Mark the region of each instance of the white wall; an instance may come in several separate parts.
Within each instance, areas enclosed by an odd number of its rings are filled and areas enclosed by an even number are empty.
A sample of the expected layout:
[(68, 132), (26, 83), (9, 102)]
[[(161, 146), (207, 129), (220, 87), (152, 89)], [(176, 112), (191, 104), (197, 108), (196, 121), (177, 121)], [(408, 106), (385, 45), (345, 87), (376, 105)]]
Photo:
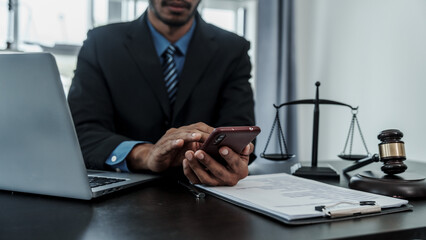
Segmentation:
[[(390, 128), (400, 129), (404, 134), (407, 158), (426, 162), (426, 109), (425, 105), (426, 101), (426, 0), (296, 0), (295, 4), (296, 18), (296, 53), (298, 86), (297, 99), (314, 98), (315, 93), (314, 82), (321, 81), (320, 98), (329, 99), (360, 107), (358, 117), (370, 152), (377, 153), (377, 134), (382, 130)], [(321, 106), (319, 149), (319, 159), (338, 159), (336, 155), (342, 151), (349, 127), (351, 115), (349, 108), (334, 106)], [(310, 161), (311, 156), (313, 108), (309, 106), (301, 106), (298, 113), (299, 123), (299, 147), (298, 154), (301, 161)], [(353, 153), (362, 151), (362, 146), (357, 134), (356, 140)]]

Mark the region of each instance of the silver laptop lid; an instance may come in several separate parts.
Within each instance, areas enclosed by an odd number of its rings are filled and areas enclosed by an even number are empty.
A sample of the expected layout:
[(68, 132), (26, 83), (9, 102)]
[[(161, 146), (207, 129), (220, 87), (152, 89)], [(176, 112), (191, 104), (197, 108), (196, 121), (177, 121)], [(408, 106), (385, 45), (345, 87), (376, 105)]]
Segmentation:
[(83, 199), (90, 199), (92, 194), (88, 184), (86, 170), (76, 134), (54, 57), (48, 53), (19, 53), (15, 54), (0, 54), (0, 164), (0, 189)]

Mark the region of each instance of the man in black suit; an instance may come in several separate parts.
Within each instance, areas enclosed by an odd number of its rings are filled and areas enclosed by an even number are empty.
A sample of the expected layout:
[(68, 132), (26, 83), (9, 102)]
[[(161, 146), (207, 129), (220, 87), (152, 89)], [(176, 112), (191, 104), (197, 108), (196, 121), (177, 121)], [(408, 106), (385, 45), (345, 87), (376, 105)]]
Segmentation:
[[(200, 0), (150, 0), (150, 4), (146, 12), (138, 19), (129, 23), (112, 24), (91, 30), (80, 51), (74, 79), (68, 96), (68, 100), (87, 167), (94, 169), (115, 169), (119, 171), (132, 171), (149, 170), (155, 172), (162, 172), (172, 167), (182, 165), (184, 174), (193, 183), (202, 183), (212, 185), (234, 185), (248, 174), (249, 155), (253, 153), (254, 145), (250, 143), (242, 153), (236, 153), (227, 147), (221, 147), (220, 153), (229, 165), (224, 167), (198, 148), (216, 126), (254, 125), (254, 106), (252, 89), (248, 81), (250, 77), (251, 66), (248, 54), (249, 44), (246, 40), (232, 33), (220, 29), (203, 21), (196, 10)], [(166, 69), (174, 69), (171, 74), (166, 73)], [(176, 83), (168, 85), (169, 78)]]

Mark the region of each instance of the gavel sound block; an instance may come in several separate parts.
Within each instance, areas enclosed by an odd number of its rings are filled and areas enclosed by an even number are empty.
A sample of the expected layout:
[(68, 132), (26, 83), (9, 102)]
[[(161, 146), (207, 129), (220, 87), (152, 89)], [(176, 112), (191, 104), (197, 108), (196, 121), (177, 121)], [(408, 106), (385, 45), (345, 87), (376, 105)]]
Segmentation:
[(415, 173), (405, 172), (407, 170), (407, 166), (404, 162), (406, 159), (404, 143), (401, 139), (404, 135), (401, 131), (394, 129), (383, 130), (378, 136), (378, 138), (381, 142), (379, 144), (379, 159), (376, 154), (371, 157), (373, 162), (379, 160), (384, 163), (381, 168), (382, 172), (376, 171), (365, 171), (357, 174), (350, 178), (349, 187), (355, 189), (389, 196), (408, 199), (419, 198), (426, 198), (426, 181), (424, 176)]

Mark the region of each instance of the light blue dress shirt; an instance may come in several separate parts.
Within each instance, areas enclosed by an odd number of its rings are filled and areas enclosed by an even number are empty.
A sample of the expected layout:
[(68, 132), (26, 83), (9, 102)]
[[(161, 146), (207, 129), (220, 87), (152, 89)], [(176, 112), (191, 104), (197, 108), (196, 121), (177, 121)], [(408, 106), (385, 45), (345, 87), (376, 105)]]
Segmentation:
[[(122, 172), (129, 172), (125, 159), (135, 145), (143, 143), (149, 143), (146, 141), (124, 141), (115, 148), (106, 161), (106, 164), (110, 166), (117, 171)], [(175, 57), (175, 61), (179, 77), (181, 75), (186, 56), (187, 50), (194, 31), (196, 24), (195, 18), (194, 21), (189, 31), (177, 41), (174, 45), (178, 50)], [(155, 29), (152, 25), (148, 19), (147, 23), (150, 30), (156, 51), (159, 58), (162, 64), (164, 60), (162, 55), (166, 50), (171, 43)]]

